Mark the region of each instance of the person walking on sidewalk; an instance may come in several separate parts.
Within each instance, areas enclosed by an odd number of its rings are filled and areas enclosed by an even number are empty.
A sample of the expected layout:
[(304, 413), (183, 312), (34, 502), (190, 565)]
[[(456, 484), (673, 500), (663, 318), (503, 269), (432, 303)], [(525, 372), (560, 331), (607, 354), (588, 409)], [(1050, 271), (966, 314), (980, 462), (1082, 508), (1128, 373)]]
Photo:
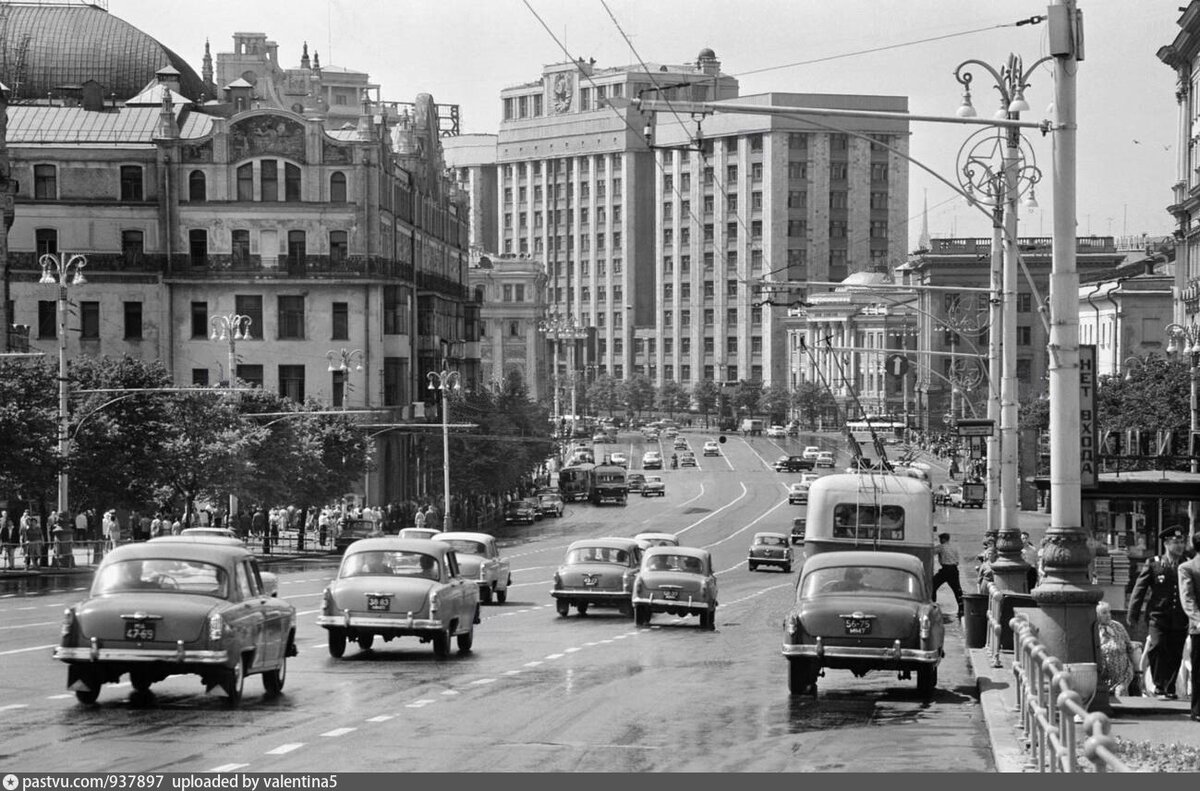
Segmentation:
[(938, 534), (939, 543), (935, 550), (935, 555), (940, 563), (940, 567), (933, 577), (933, 598), (935, 599), (942, 584), (948, 584), (956, 600), (958, 617), (961, 621), (964, 612), (963, 599), (963, 594), (960, 582), (959, 567), (960, 558), (957, 550), (950, 546), (950, 533), (943, 532)]
[(1188, 632), (1191, 636), (1191, 645), (1190, 658), (1192, 670), (1190, 677), (1190, 720), (1200, 722), (1200, 532), (1193, 534), (1191, 542), (1195, 555), (1189, 560), (1181, 564), (1178, 569), (1179, 595), (1181, 605), (1188, 618)]
[(8, 570), (15, 570), (15, 551), (19, 541), (19, 531), (9, 516), (7, 510), (0, 510), (0, 550), (3, 554), (4, 560), (4, 568)]
[(1189, 630), (1189, 618), (1181, 603), (1179, 568), (1183, 559), (1185, 543), (1185, 530), (1178, 526), (1164, 528), (1160, 535), (1165, 551), (1149, 560), (1142, 567), (1132, 590), (1128, 611), (1128, 621), (1131, 626), (1145, 613), (1149, 623), (1146, 653), (1153, 679), (1155, 697), (1161, 700), (1177, 700), (1176, 681), (1182, 659), (1183, 649)]

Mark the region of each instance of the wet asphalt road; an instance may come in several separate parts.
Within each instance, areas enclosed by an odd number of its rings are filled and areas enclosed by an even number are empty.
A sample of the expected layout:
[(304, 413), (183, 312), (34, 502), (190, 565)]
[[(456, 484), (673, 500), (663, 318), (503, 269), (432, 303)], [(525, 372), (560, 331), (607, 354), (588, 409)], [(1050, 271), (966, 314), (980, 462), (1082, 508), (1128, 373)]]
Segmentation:
[[(62, 608), (82, 595), (83, 578), (49, 575), (19, 591), (0, 588), (0, 702), (5, 734), (0, 762), (6, 771), (342, 771), (519, 772), (778, 771), (994, 771), (990, 748), (957, 623), (950, 623), (937, 694), (924, 704), (912, 682), (882, 672), (855, 679), (848, 671), (828, 671), (815, 698), (788, 695), (780, 626), (794, 594), (795, 573), (746, 570), (745, 553), (754, 531), (785, 530), (802, 506), (787, 506), (785, 487), (795, 476), (771, 472), (767, 463), (814, 440), (729, 439), (722, 457), (701, 457), (698, 470), (665, 471), (667, 497), (631, 500), (627, 508), (571, 505), (561, 520), (545, 520), (523, 538), (504, 541), (515, 584), (505, 605), (486, 605), (472, 652), (437, 660), (428, 645), (406, 637), (364, 652), (351, 645), (342, 661), (329, 658), (323, 630), (313, 624), (325, 582), (334, 574), (331, 562), (279, 564), (280, 594), (299, 610), (298, 656), (291, 660), (283, 696), (266, 698), (259, 677), (249, 678), (242, 706), (231, 710), (218, 693), (205, 694), (197, 677), (174, 677), (156, 685), (149, 696), (133, 696), (127, 682), (105, 687), (95, 707), (80, 706), (65, 688), (66, 667), (50, 658)], [(644, 530), (678, 531), (682, 542), (713, 551), (721, 592), (715, 632), (701, 631), (697, 619), (657, 615), (648, 629), (605, 609), (560, 619), (549, 595), (554, 570), (568, 541), (587, 536), (632, 534)], [(938, 522), (963, 535), (982, 533), (982, 512), (969, 511)], [(640, 460), (642, 445), (623, 435), (631, 459)], [(953, 613), (953, 600), (944, 588), (941, 599)], [(697, 450), (706, 436), (690, 434)]]

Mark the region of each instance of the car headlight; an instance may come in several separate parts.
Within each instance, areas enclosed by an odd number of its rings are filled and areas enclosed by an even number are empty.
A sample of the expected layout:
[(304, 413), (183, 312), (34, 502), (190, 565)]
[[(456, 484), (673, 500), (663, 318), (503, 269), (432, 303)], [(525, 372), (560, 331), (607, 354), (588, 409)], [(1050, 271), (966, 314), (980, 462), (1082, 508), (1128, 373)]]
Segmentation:
[(209, 616), (208, 623), (208, 636), (210, 641), (220, 641), (225, 634), (227, 629), (225, 621), (219, 613), (213, 613)]

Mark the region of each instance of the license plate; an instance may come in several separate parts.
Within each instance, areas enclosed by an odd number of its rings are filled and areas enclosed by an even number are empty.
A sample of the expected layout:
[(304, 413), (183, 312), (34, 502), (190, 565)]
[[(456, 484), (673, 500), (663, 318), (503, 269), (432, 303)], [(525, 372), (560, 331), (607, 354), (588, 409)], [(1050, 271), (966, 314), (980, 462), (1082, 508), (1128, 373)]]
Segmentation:
[(592, 586), (597, 586), (599, 582), (599, 575), (583, 575), (583, 585), (591, 587)]
[(156, 631), (155, 624), (141, 621), (127, 621), (125, 631), (125, 638), (130, 641), (145, 642), (154, 640)]
[(866, 618), (844, 618), (846, 634), (853, 635), (865, 635), (870, 633), (871, 629), (871, 620)]
[(367, 606), (369, 611), (386, 611), (390, 609), (391, 596), (367, 596)]
[(664, 590), (663, 593), (664, 598), (668, 600), (677, 600), (679, 597), (679, 592), (675, 590)]

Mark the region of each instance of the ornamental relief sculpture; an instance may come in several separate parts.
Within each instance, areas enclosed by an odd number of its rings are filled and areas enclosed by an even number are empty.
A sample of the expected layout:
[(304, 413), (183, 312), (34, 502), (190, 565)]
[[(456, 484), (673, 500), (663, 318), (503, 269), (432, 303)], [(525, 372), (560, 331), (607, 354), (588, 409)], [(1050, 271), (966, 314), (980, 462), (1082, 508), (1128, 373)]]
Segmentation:
[(231, 126), (229, 134), (230, 161), (235, 161), (263, 155), (278, 155), (302, 162), (306, 161), (304, 127), (295, 121), (277, 116), (258, 116), (238, 122)]
[(350, 164), (352, 160), (352, 150), (350, 147), (333, 144), (328, 141), (322, 141), (322, 162), (326, 164)]
[(184, 162), (194, 163), (213, 162), (213, 150), (212, 141), (210, 140), (200, 144), (185, 144), (181, 146), (181, 157)]

